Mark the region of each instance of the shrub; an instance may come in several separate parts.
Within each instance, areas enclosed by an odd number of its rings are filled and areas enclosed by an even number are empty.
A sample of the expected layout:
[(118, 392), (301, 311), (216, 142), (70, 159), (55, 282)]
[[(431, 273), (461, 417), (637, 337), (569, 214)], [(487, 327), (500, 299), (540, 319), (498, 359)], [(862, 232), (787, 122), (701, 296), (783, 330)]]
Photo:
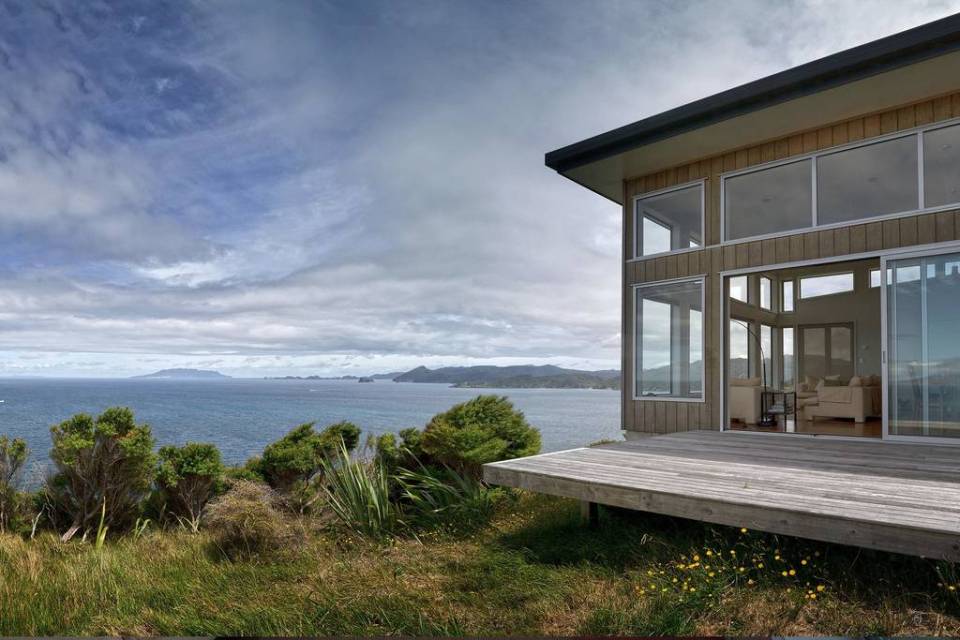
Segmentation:
[(183, 518), (195, 533), (199, 528), (203, 509), (223, 483), (224, 469), (219, 451), (214, 444), (198, 443), (188, 443), (182, 447), (164, 446), (159, 451), (159, 462), (157, 470), (158, 485), (176, 516)]
[(275, 492), (264, 483), (236, 479), (225, 493), (212, 500), (207, 506), (205, 527), (210, 531), (214, 545), (229, 559), (236, 560), (272, 553), (282, 548), (290, 539), (290, 531), (278, 509), (279, 499)]
[(329, 506), (340, 522), (348, 528), (366, 537), (381, 539), (393, 533), (398, 525), (397, 508), (391, 499), (390, 482), (384, 465), (376, 459), (371, 461), (353, 460), (346, 446), (342, 442), (333, 455), (323, 461), (324, 490)]
[(0, 439), (0, 532), (8, 531), (15, 522), (21, 507), (21, 495), (18, 490), (18, 483), (22, 469), (29, 455), (29, 451), (25, 441), (20, 438), (10, 439), (3, 435)]
[(295, 508), (302, 512), (314, 501), (316, 493), (314, 478), (321, 471), (325, 457), (333, 454), (342, 443), (349, 452), (355, 449), (360, 438), (360, 429), (352, 423), (341, 422), (328, 426), (318, 433), (314, 428), (314, 423), (306, 423), (295, 428), (280, 439), (266, 447), (256, 469), (271, 487), (286, 494)]
[(88, 414), (78, 414), (51, 429), (53, 444), (51, 456), (57, 472), (47, 483), (47, 493), (54, 519), (65, 518), (71, 525), (63, 537), (67, 541), (78, 531), (85, 535), (104, 527), (114, 532), (127, 527), (135, 521), (142, 503), (152, 484), (154, 467), (153, 441), (150, 426), (136, 424), (131, 409), (115, 407), (106, 410), (95, 419)]
[(478, 478), (481, 464), (536, 454), (540, 449), (541, 443), (539, 431), (528, 424), (522, 412), (515, 410), (508, 398), (489, 395), (481, 395), (469, 401), (456, 405), (446, 412), (434, 416), (426, 426), (419, 440), (415, 442), (431, 462), (438, 462)]
[(487, 523), (494, 512), (496, 502), (494, 490), (468, 475), (463, 475), (448, 467), (437, 469), (422, 467), (420, 470), (401, 469), (395, 477), (401, 488), (400, 499), (407, 524), (421, 528), (441, 528), (453, 531), (466, 531), (473, 530)]

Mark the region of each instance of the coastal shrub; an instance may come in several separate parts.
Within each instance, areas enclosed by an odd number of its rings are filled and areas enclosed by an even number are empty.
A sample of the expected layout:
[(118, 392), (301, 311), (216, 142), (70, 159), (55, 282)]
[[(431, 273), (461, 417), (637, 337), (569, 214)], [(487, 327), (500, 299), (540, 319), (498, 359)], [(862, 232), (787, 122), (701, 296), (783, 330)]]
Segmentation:
[(29, 454), (26, 442), (21, 438), (11, 439), (3, 435), (0, 439), (0, 532), (10, 531), (12, 525), (15, 525), (23, 505), (23, 499), (18, 486), (21, 472)]
[(342, 442), (347, 451), (354, 451), (359, 441), (361, 429), (349, 422), (339, 422), (326, 427), (321, 431), (314, 430), (315, 422), (300, 425), (278, 440), (265, 448), (262, 456), (256, 466), (258, 472), (271, 487), (284, 494), (294, 508), (302, 512), (316, 499), (315, 477), (322, 469), (325, 458), (335, 453)]
[(246, 480), (232, 481), (228, 490), (214, 499), (207, 505), (205, 516), (205, 528), (210, 532), (213, 543), (228, 559), (239, 560), (272, 553), (280, 549), (291, 540), (291, 532), (279, 508), (281, 500), (270, 487), (262, 483)]
[(224, 470), (220, 452), (215, 445), (206, 443), (188, 443), (182, 447), (172, 446), (161, 447), (158, 453), (157, 481), (166, 503), (175, 515), (180, 518), (195, 532), (199, 529), (202, 514), (206, 505), (222, 485), (224, 477)]
[(95, 418), (87, 414), (79, 414), (51, 428), (52, 445), (51, 456), (56, 472), (47, 482), (46, 491), (52, 519), (69, 527), (63, 537), (66, 541), (79, 532), (84, 536), (99, 530), (120, 531), (133, 524), (151, 487), (154, 475), (154, 441), (149, 425), (135, 423), (133, 412), (127, 408), (113, 406)]
[(378, 460), (353, 460), (345, 444), (341, 442), (333, 454), (323, 460), (323, 488), (329, 507), (342, 525), (363, 536), (378, 539), (385, 538), (395, 531), (399, 523), (397, 507), (391, 498), (390, 481), (384, 465)]
[(539, 431), (527, 422), (522, 412), (516, 410), (505, 396), (481, 395), (471, 400), (456, 405), (447, 411), (434, 416), (426, 426), (421, 436), (413, 444), (427, 456), (425, 462), (433, 462), (449, 466), (460, 472), (479, 478), (481, 464), (531, 455), (539, 452), (541, 444)]
[(418, 528), (439, 529), (464, 532), (476, 529), (488, 523), (495, 510), (497, 492), (471, 476), (459, 473), (448, 467), (434, 468), (422, 467), (418, 470), (400, 469), (395, 478), (400, 487), (399, 499), (403, 509), (405, 522)]

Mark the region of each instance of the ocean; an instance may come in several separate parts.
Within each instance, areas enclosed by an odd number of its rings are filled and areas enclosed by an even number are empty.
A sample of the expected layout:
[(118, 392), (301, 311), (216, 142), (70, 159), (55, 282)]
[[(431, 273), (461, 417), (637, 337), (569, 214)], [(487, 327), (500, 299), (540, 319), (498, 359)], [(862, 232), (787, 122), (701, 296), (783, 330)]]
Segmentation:
[(110, 406), (127, 406), (134, 410), (138, 422), (150, 423), (158, 445), (183, 443), (188, 441), (211, 442), (219, 447), (226, 463), (241, 463), (298, 424), (314, 421), (320, 426), (347, 419), (361, 427), (365, 435), (392, 432), (408, 427), (422, 427), (433, 415), (481, 393), (505, 394), (542, 434), (543, 452), (585, 445), (603, 438), (619, 438), (619, 391), (572, 389), (456, 389), (444, 384), (345, 381), (236, 379), (201, 381), (154, 380), (0, 379), (0, 435), (25, 438), (31, 450), (31, 476), (36, 476), (46, 467), (50, 445), (49, 427), (79, 412), (95, 414)]

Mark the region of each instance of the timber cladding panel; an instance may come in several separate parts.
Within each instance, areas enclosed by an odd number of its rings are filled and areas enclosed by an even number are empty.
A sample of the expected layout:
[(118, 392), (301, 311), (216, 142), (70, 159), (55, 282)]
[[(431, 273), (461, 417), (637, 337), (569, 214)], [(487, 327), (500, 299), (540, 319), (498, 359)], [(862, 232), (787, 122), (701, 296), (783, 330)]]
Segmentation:
[[(645, 433), (666, 433), (703, 429), (720, 429), (720, 352), (722, 329), (720, 321), (721, 271), (840, 256), (940, 242), (960, 240), (960, 210), (929, 213), (883, 220), (857, 222), (845, 227), (809, 231), (720, 246), (720, 174), (954, 118), (960, 118), (960, 92), (926, 101), (848, 120), (748, 148), (736, 150), (649, 175), (624, 181), (623, 233), (624, 246), (623, 295), (623, 400), (622, 421), (624, 430)], [(686, 402), (633, 400), (633, 285), (700, 275), (705, 276), (705, 402)], [(705, 180), (704, 249), (629, 261), (633, 246), (633, 201), (634, 196), (701, 179)]]

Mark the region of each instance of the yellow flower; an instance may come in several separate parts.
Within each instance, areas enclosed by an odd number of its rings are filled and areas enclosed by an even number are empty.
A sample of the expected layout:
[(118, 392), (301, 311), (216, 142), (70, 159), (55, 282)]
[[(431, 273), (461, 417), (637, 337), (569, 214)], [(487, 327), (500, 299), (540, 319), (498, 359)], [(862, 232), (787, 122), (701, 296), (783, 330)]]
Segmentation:
[(651, 590), (655, 590), (656, 589), (656, 585), (652, 583), (651, 582), (650, 587)]
[(786, 571), (782, 571), (781, 573), (783, 577), (787, 577), (788, 576), (788, 572)]
[(747, 583), (748, 585), (752, 585), (754, 584), (754, 580), (752, 579), (748, 579)]
[(736, 551), (735, 550), (731, 550), (729, 551), (730, 555), (734, 556), (736, 555)]
[(794, 569), (790, 569), (789, 571), (789, 575), (791, 576), (795, 576), (796, 575), (796, 571)]
[(694, 555), (693, 558), (694, 561), (697, 562), (700, 560), (700, 556), (698, 555)]
[(823, 585), (819, 585), (815, 588), (818, 592), (822, 592), (825, 590), (825, 586)]
[(706, 553), (707, 556), (710, 557), (714, 554), (713, 553), (711, 550), (707, 550)]
[(674, 577), (672, 580), (673, 583), (677, 583), (678, 581), (678, 579)]
[(748, 531), (748, 529), (746, 528), (741, 528), (741, 533), (747, 533)]
[(689, 590), (690, 592), (694, 592), (697, 590), (693, 587), (690, 587)]
[(815, 594), (810, 594), (809, 597), (811, 600), (815, 600), (817, 597), (817, 595)]
[(759, 569), (765, 568), (764, 567), (764, 563), (761, 562), (757, 565)]
[(777, 560), (781, 560), (780, 555), (775, 555), (774, 559)]
[(801, 560), (801, 565), (807, 565), (807, 560)]
[(715, 576), (715, 572), (712, 571), (708, 573), (708, 577), (712, 577), (711, 578)]
[(956, 587), (953, 585), (951, 585), (947, 588), (951, 591), (955, 591)]
[(738, 568), (738, 571), (741, 573), (745, 572), (745, 567), (742, 567), (742, 566)]

